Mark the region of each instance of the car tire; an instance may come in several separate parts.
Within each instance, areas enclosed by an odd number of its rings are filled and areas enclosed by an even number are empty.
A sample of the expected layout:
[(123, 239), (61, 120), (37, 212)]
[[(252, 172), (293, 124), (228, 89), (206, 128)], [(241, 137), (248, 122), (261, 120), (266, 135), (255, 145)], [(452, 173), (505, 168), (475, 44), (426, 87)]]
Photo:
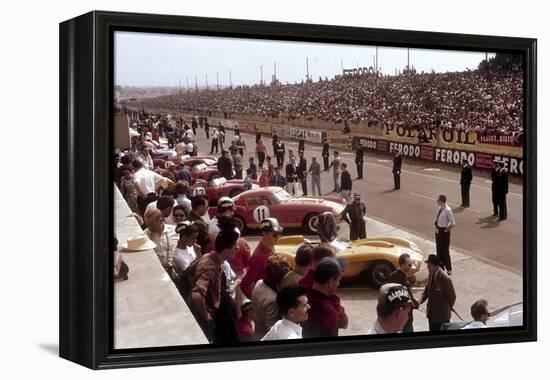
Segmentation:
[(395, 270), (394, 266), (388, 261), (376, 261), (371, 264), (369, 272), (369, 279), (371, 283), (375, 288), (379, 288), (388, 281), (390, 273)]
[(308, 214), (304, 220), (303, 228), (309, 233), (317, 235), (317, 231), (315, 227), (313, 226), (317, 221), (319, 214)]
[(240, 231), (241, 235), (242, 235), (246, 232), (247, 228), (245, 223), (243, 219), (242, 218), (238, 216), (234, 216), (234, 218), (236, 221), (236, 226)]

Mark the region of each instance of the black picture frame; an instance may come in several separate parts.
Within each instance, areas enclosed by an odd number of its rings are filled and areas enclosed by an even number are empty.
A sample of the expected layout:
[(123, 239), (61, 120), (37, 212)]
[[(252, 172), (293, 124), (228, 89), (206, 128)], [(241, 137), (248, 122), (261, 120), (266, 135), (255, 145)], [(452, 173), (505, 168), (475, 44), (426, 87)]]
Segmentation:
[[(60, 356), (90, 368), (97, 369), (269, 358), (439, 347), (536, 341), (537, 336), (537, 260), (536, 243), (537, 239), (536, 144), (537, 127), (536, 80), (536, 39), (394, 30), (226, 19), (93, 11), (60, 24), (60, 287)], [(410, 336), (363, 336), (300, 342), (279, 342), (222, 347), (213, 345), (124, 350), (112, 350), (113, 289), (111, 246), (113, 219), (112, 175), (111, 170), (113, 103), (113, 35), (114, 31), (129, 31), (228, 37), (337, 43), (362, 45), (373, 44), (400, 47), (506, 52), (522, 54), (524, 58), (524, 172), (523, 205), (524, 237), (523, 246), (524, 326), (520, 328), (498, 329), (482, 333), (448, 332), (439, 336), (420, 332)]]

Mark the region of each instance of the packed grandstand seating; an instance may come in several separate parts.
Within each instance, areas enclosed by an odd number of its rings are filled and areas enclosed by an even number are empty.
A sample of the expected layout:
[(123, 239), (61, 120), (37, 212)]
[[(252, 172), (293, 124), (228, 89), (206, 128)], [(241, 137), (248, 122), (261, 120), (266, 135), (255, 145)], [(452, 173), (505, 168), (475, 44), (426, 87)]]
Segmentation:
[(521, 136), (523, 128), (523, 72), (518, 65), (497, 66), (494, 59), (481, 62), (478, 69), (451, 73), (418, 73), (412, 69), (398, 75), (387, 75), (336, 76), (334, 79), (283, 85), (259, 86), (241, 86), (216, 90), (192, 91), (179, 94), (141, 100), (140, 104), (145, 107), (161, 107), (205, 113), (220, 112), (233, 117), (239, 115), (256, 115), (264, 118), (275, 117), (291, 120), (298, 118), (313, 119), (349, 123), (366, 122), (370, 126), (401, 122), (414, 126), (425, 127), (451, 128), (493, 135), (510, 134), (517, 138)]

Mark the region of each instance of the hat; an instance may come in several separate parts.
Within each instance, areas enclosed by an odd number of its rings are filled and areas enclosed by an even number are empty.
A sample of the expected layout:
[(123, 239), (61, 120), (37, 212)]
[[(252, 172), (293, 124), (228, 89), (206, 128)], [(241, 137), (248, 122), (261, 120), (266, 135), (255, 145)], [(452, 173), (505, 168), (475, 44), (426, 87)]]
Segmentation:
[(406, 305), (412, 303), (408, 289), (404, 286), (396, 283), (387, 283), (382, 286), (379, 291), (378, 302), (379, 304), (383, 304), (388, 307), (396, 307)]
[(175, 232), (179, 234), (182, 232), (186, 231), (192, 224), (192, 223), (194, 223), (187, 220), (180, 223), (178, 223), (175, 229)]
[(430, 254), (425, 262), (426, 263), (430, 263), (434, 265), (439, 266), (440, 264), (440, 260), (438, 256), (434, 254)]
[(361, 193), (359, 192), (354, 192), (354, 198), (361, 198)]
[(153, 144), (149, 142), (144, 142), (142, 145), (142, 149), (145, 148), (153, 149)]
[(266, 232), (273, 231), (281, 233), (282, 233), (283, 229), (279, 224), (279, 222), (274, 218), (266, 218), (268, 219), (264, 219), (260, 224), (260, 227), (261, 231), (268, 231)]
[(156, 244), (149, 240), (148, 236), (144, 234), (135, 236), (129, 238), (126, 243), (121, 244), (122, 248), (127, 251), (141, 251), (156, 248)]
[(218, 200), (217, 205), (218, 207), (225, 208), (232, 208), (234, 207), (234, 203), (231, 198), (227, 197), (222, 197)]
[(245, 299), (241, 304), (241, 313), (243, 313), (250, 309), (252, 307), (252, 303), (249, 299)]

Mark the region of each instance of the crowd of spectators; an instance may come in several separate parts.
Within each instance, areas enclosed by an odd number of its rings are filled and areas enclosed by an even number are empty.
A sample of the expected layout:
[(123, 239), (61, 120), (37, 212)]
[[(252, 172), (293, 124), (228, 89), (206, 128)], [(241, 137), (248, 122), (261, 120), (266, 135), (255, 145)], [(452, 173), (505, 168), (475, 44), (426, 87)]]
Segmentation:
[(212, 89), (140, 100), (140, 104), (147, 107), (160, 107), (206, 113), (219, 111), (229, 117), (239, 115), (252, 115), (265, 118), (276, 117), (290, 120), (301, 118), (310, 120), (317, 119), (346, 124), (350, 123), (365, 122), (370, 126), (398, 123), (427, 128), (451, 128), (491, 135), (504, 133), (521, 134), (523, 126), (523, 72), (518, 65), (504, 67), (496, 65), (494, 59), (482, 62), (478, 69), (459, 72), (435, 73), (419, 73), (409, 68), (397, 75), (354, 75), (337, 76), (333, 79), (290, 84), (242, 86), (217, 90)]

